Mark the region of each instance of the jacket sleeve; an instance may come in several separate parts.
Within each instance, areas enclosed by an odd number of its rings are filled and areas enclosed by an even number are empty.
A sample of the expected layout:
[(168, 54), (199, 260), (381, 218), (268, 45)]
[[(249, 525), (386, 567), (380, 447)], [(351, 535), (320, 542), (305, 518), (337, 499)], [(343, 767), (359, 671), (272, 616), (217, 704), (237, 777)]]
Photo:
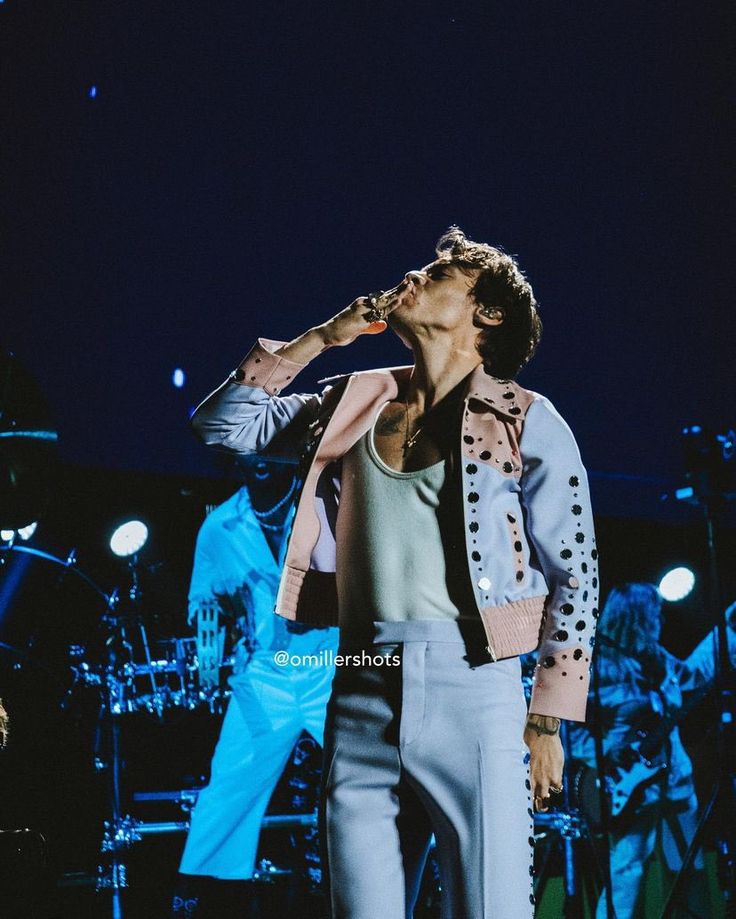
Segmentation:
[(196, 408), (190, 420), (193, 430), (204, 443), (229, 452), (249, 454), (257, 453), (283, 462), (298, 462), (299, 444), (310, 423), (315, 418), (324, 394), (303, 394), (279, 395), (282, 389), (289, 386), (305, 365), (296, 363), (273, 353), (287, 342), (259, 338), (236, 370)]
[(598, 611), (598, 582), (597, 553), (587, 477), (574, 437), (569, 427), (547, 399), (538, 395), (527, 412), (520, 442), (522, 464), (521, 497), (529, 540), (545, 578), (548, 587), (529, 712), (580, 722), (585, 720), (591, 658)]
[[(680, 688), (686, 700), (686, 706), (688, 710), (693, 707), (715, 686), (716, 672), (716, 663), (718, 659), (718, 635), (717, 628), (712, 628), (682, 663), (680, 674)], [(736, 629), (730, 625), (727, 618), (726, 627), (726, 635), (731, 666), (736, 669)]]

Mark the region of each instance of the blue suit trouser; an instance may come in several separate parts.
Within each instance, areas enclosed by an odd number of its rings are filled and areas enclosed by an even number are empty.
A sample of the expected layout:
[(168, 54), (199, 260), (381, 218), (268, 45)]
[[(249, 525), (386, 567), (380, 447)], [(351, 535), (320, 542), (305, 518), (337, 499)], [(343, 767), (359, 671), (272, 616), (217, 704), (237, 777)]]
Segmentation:
[(352, 636), (342, 629), (340, 653), (400, 656), (400, 665), (370, 662), (337, 666), (327, 709), (322, 794), (323, 847), (327, 858), (333, 919), (402, 919), (411, 918), (433, 833), (441, 877), (442, 919), (530, 919), (533, 915), (533, 821), (529, 783), (529, 751), (522, 737), (527, 711), (518, 657), (490, 662), (480, 621), (415, 620), (373, 623), (374, 635)]

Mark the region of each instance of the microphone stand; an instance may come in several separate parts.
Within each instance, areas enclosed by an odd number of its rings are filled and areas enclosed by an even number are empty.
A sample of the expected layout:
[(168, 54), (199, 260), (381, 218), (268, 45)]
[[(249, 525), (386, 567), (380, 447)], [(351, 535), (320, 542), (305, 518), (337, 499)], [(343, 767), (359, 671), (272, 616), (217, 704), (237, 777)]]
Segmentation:
[(712, 788), (709, 800), (703, 811), (661, 915), (663, 919), (671, 916), (676, 905), (684, 896), (686, 879), (691, 870), (696, 852), (701, 848), (706, 826), (713, 819), (716, 835), (717, 875), (726, 905), (726, 916), (734, 916), (736, 909), (734, 835), (736, 824), (736, 788), (733, 767), (736, 746), (734, 742), (735, 692), (734, 670), (729, 655), (727, 625), (722, 614), (723, 604), (718, 559), (716, 512), (727, 505), (728, 496), (710, 492), (701, 497), (698, 502), (704, 511), (709, 565), (709, 585), (708, 596), (712, 626), (714, 618), (717, 637), (717, 656), (715, 662), (715, 684), (718, 703), (718, 716), (716, 734), (719, 773)]

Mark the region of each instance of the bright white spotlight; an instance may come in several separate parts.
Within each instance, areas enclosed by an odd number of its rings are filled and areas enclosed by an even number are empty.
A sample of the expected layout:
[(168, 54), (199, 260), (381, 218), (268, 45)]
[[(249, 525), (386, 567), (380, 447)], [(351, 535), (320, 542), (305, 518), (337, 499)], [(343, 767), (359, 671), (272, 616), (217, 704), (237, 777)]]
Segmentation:
[(14, 540), (17, 531), (11, 530), (0, 530), (0, 541), (6, 542), (10, 542)]
[(19, 529), (18, 534), (22, 541), (26, 541), (30, 539), (36, 531), (38, 525), (38, 521), (30, 523), (26, 526)]
[(688, 567), (677, 567), (667, 572), (660, 581), (659, 586), (659, 591), (664, 600), (671, 602), (675, 602), (683, 599), (691, 593), (695, 583), (695, 575)]
[(186, 376), (184, 370), (180, 368), (176, 368), (173, 372), (172, 377), (172, 382), (175, 388), (182, 388), (185, 384), (186, 380)]
[(131, 520), (119, 526), (113, 533), (110, 540), (110, 547), (115, 556), (126, 557), (135, 554), (145, 545), (148, 537), (148, 528), (144, 523), (138, 520)]

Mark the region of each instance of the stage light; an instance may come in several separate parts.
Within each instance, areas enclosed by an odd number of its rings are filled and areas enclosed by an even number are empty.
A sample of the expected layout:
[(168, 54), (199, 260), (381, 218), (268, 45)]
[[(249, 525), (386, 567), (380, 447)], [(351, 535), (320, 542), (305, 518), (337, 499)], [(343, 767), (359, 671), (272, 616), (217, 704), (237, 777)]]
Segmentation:
[(21, 540), (26, 541), (32, 537), (36, 530), (38, 525), (37, 521), (31, 523), (24, 527), (18, 529), (17, 533)]
[(138, 520), (131, 520), (117, 527), (110, 539), (110, 548), (117, 557), (125, 557), (136, 554), (146, 543), (148, 536), (148, 528), (144, 523)]
[(688, 596), (693, 589), (695, 582), (695, 575), (688, 567), (677, 567), (668, 571), (661, 579), (659, 585), (659, 591), (664, 600), (671, 602), (676, 602), (681, 600)]
[(92, 99), (96, 98), (97, 94), (97, 85), (93, 85), (89, 88), (88, 92), (88, 96)]
[(186, 378), (184, 370), (180, 368), (176, 368), (173, 372), (172, 377), (172, 382), (175, 388), (183, 388)]
[(0, 530), (0, 541), (7, 542), (11, 542), (15, 539), (16, 531), (12, 530)]

